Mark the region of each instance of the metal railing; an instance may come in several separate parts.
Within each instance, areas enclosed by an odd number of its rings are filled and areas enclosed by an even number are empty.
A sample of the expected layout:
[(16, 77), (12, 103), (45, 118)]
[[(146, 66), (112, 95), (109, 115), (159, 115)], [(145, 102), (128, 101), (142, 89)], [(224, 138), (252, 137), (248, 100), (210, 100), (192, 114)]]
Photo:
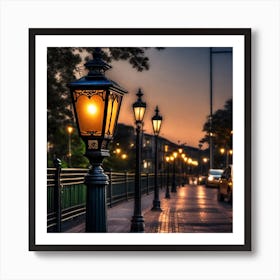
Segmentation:
[[(47, 173), (47, 210), (48, 214), (47, 225), (48, 231), (61, 231), (62, 224), (66, 222), (82, 216), (85, 214), (86, 191), (86, 187), (84, 184), (84, 177), (88, 171), (87, 169), (69, 168), (48, 168)], [(106, 190), (107, 203), (108, 207), (112, 207), (117, 204), (130, 199), (134, 197), (134, 180), (135, 174), (127, 172), (114, 172), (110, 171), (105, 173), (109, 176), (109, 184)], [(141, 173), (141, 189), (142, 195), (150, 193), (154, 188), (154, 173)], [(166, 185), (166, 177), (164, 173), (158, 173), (158, 183), (161, 188)]]

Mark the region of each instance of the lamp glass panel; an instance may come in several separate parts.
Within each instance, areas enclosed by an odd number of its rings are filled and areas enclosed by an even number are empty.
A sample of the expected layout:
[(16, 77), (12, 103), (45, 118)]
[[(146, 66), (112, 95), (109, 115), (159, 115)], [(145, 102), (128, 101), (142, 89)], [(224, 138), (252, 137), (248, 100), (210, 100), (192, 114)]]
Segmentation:
[(79, 127), (81, 136), (101, 136), (102, 132), (102, 127), (104, 114), (105, 100), (105, 91), (74, 91), (74, 97), (77, 117), (78, 119)]
[(161, 120), (155, 120), (151, 121), (153, 122), (153, 129), (155, 134), (159, 134), (160, 129), (161, 125)]
[(143, 107), (134, 107), (133, 110), (134, 108), (134, 112), (135, 120), (141, 122), (142, 122), (143, 118), (144, 118), (145, 110), (147, 108)]
[(110, 92), (108, 99), (108, 105), (106, 121), (105, 134), (108, 136), (113, 136), (116, 122), (117, 122), (118, 113), (122, 97), (116, 93), (112, 92)]

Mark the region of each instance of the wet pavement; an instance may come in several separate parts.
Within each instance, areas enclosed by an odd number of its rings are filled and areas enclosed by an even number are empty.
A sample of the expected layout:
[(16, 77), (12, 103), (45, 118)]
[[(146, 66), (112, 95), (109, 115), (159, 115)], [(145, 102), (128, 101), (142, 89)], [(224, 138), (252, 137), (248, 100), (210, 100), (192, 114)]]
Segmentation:
[[(208, 188), (203, 185), (186, 185), (183, 187), (177, 187), (177, 193), (170, 193), (171, 199), (165, 199), (165, 189), (160, 190), (161, 212), (157, 211), (151, 211), (153, 199), (153, 193), (142, 196), (142, 215), (144, 216), (145, 232), (150, 233), (195, 233), (232, 232), (232, 207), (228, 202), (217, 202), (217, 188)], [(134, 200), (130, 200), (108, 209), (107, 213), (108, 227), (108, 232), (123, 233), (130, 232), (131, 218), (133, 216)], [(66, 232), (85, 232), (85, 222), (80, 223)]]
[(213, 188), (207, 188), (201, 185), (188, 185), (188, 186), (177, 188), (177, 193), (173, 194), (171, 199), (162, 199), (161, 204), (162, 212), (157, 212), (157, 213), (150, 211), (144, 215), (146, 232), (174, 233), (179, 232), (183, 233), (232, 232), (232, 209), (231, 205), (225, 202), (218, 202), (216, 198), (217, 196), (217, 189)]

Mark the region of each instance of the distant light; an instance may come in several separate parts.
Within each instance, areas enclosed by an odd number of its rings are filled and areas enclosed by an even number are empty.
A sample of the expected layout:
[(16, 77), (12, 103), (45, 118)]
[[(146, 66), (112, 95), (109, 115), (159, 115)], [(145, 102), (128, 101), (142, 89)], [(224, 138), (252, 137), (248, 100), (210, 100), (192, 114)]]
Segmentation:
[(72, 126), (68, 126), (67, 129), (67, 130), (70, 135), (73, 131), (73, 127)]
[(122, 154), (121, 158), (123, 159), (127, 159), (127, 155), (126, 154)]

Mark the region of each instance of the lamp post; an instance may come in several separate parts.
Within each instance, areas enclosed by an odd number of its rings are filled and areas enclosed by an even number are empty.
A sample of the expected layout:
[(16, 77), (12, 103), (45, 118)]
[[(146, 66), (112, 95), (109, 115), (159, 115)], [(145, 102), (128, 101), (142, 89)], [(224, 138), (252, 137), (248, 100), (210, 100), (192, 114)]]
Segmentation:
[(177, 193), (175, 192), (177, 192), (176, 187), (176, 174), (175, 176), (176, 171), (175, 169), (176, 159), (178, 154), (177, 152), (173, 152), (172, 157), (171, 155), (171, 160), (173, 163), (173, 168), (172, 183), (171, 192)]
[(180, 148), (178, 150), (179, 154), (178, 161), (178, 168), (177, 166), (178, 172), (178, 186), (181, 186), (182, 182), (182, 172), (181, 165), (181, 161), (180, 161), (183, 150), (184, 149)]
[(186, 184), (189, 184), (189, 179), (188, 175), (187, 164), (188, 158), (185, 156), (183, 160), (184, 160), (184, 164), (183, 162), (184, 166), (185, 180)]
[(101, 165), (104, 158), (109, 156), (108, 144), (112, 140), (117, 122), (123, 96), (127, 91), (122, 88), (116, 83), (105, 77), (105, 71), (112, 67), (101, 59), (101, 50), (96, 47), (92, 60), (88, 61), (84, 66), (89, 70), (88, 75), (68, 84), (71, 94), (78, 131), (80, 136), (85, 143), (86, 149), (85, 155), (89, 160), (91, 166), (85, 178), (85, 184), (87, 188), (86, 209), (86, 232), (107, 232), (107, 216), (106, 193), (106, 187), (108, 184), (108, 177), (105, 173)]
[(204, 171), (201, 173), (206, 174), (207, 170), (206, 172), (207, 168), (207, 165), (206, 167), (208, 160), (208, 158), (204, 157), (203, 160)]
[(183, 154), (181, 154), (181, 165), (182, 181), (182, 188), (186, 183), (186, 179), (185, 164), (185, 160), (186, 156), (183, 152)]
[(142, 215), (141, 202), (141, 145), (141, 139), (140, 135), (141, 131), (141, 127), (143, 126), (143, 120), (146, 108), (146, 103), (142, 101), (143, 94), (140, 88), (137, 93), (138, 99), (133, 105), (133, 110), (135, 119), (136, 127), (136, 159), (135, 182), (135, 193), (134, 200), (135, 198), (134, 209), (134, 214), (131, 221), (131, 232), (140, 232), (140, 233), (144, 232), (144, 219)]
[(71, 167), (71, 159), (72, 155), (71, 142), (71, 135), (73, 131), (73, 127), (69, 125), (68, 127), (67, 125), (68, 139), (68, 166)]
[(200, 170), (200, 175), (202, 175), (202, 166), (203, 168), (202, 161), (202, 148), (203, 144), (201, 143), (200, 142), (198, 146), (199, 148), (199, 156)]
[(220, 148), (220, 153), (224, 159), (223, 161), (225, 161), (221, 164), (226, 167), (226, 163), (227, 159), (226, 160), (227, 154), (225, 157), (224, 155), (228, 153), (225, 151), (225, 148)]
[(160, 206), (159, 194), (158, 179), (158, 134), (159, 136), (162, 121), (162, 117), (159, 114), (159, 112), (158, 105), (155, 110), (155, 114), (152, 118), (152, 122), (154, 134), (155, 144), (154, 166), (154, 197), (152, 211), (162, 211), (161, 207)]
[(229, 163), (229, 157), (232, 156), (233, 152), (232, 149), (224, 148), (220, 148), (220, 153), (223, 155), (225, 155), (225, 167), (228, 167)]
[(169, 174), (170, 170), (169, 169), (170, 161), (170, 157), (168, 156), (166, 156), (165, 159), (167, 166), (167, 176), (166, 189), (165, 198), (169, 199), (170, 198), (169, 183)]

